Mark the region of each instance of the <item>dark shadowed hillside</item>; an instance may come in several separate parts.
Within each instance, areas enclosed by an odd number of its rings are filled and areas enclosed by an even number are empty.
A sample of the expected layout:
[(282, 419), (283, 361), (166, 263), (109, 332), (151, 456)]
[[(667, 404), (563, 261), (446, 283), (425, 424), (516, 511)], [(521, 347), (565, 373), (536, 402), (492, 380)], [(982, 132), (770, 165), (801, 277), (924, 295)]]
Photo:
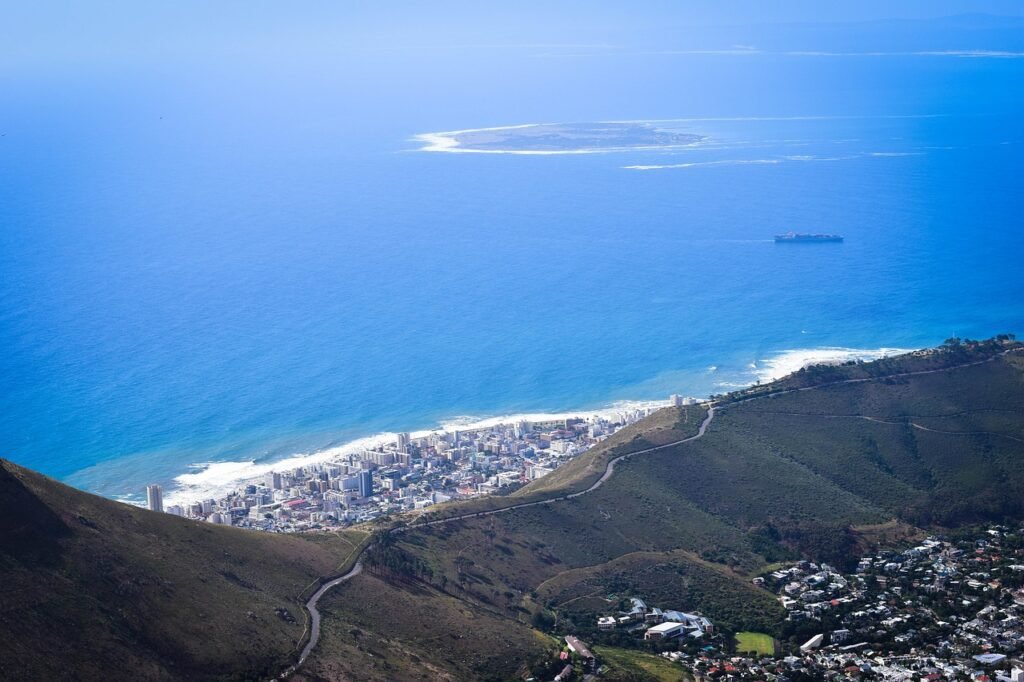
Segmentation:
[(84, 493), (0, 460), (0, 669), (7, 679), (243, 679), (260, 677), (288, 660), (305, 631), (305, 614), (297, 597), (308, 583), (335, 570), (350, 546), (338, 536), (296, 537), (256, 533), (188, 521), (135, 508)]

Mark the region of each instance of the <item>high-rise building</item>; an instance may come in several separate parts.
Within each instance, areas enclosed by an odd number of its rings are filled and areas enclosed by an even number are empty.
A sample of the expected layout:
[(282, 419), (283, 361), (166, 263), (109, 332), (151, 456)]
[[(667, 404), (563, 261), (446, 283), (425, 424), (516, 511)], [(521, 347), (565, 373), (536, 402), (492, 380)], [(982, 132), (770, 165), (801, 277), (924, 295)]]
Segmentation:
[(364, 471), (359, 473), (359, 493), (361, 497), (370, 497), (373, 493), (373, 486), (372, 471)]
[(342, 508), (342, 504), (345, 494), (339, 491), (329, 491), (324, 496), (323, 508), (325, 512), (337, 511)]
[(161, 485), (153, 484), (148, 486), (147, 487), (147, 498), (148, 508), (152, 511), (163, 512), (162, 493)]
[(280, 490), (282, 487), (282, 478), (280, 473), (276, 472), (267, 472), (265, 479), (265, 483), (266, 487), (275, 490)]
[(406, 432), (402, 432), (397, 434), (397, 451), (402, 453), (407, 452), (408, 447), (410, 443), (410, 434)]
[(387, 466), (393, 464), (395, 460), (395, 453), (391, 452), (384, 452), (372, 449), (368, 449), (363, 452), (364, 462), (370, 462), (379, 466)]

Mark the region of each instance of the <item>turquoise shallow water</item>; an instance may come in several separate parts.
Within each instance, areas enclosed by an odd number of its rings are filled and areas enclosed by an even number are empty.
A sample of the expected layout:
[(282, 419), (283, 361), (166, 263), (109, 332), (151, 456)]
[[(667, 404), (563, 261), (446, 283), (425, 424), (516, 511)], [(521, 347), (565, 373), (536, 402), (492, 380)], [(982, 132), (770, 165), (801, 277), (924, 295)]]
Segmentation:
[[(973, 337), (1024, 329), (1021, 274), (1021, 60), (898, 57), (856, 61), (632, 57), (616, 65), (576, 60), (564, 97), (539, 63), (502, 63), (514, 76), (457, 88), (473, 74), (436, 56), (408, 71), (391, 64), (361, 65), (379, 79), (367, 95), (358, 68), (312, 74), (280, 66), (258, 73), (231, 65), (203, 74), (96, 73), (72, 79), (57, 71), (34, 80), (6, 77), (0, 171), (0, 452), (8, 458), (105, 495), (137, 497), (147, 482), (168, 482), (194, 465), (214, 461), (270, 461), (383, 431), (429, 428), (450, 417), (583, 408), (681, 393), (703, 395), (755, 380), (768, 361), (789, 349), (920, 347), (956, 334)], [(410, 137), (422, 132), (525, 122), (686, 117), (709, 142), (692, 150), (554, 156), (418, 153)], [(776, 246), (770, 236), (785, 230), (842, 232), (844, 244)], [(681, 166), (641, 171), (623, 166)]]

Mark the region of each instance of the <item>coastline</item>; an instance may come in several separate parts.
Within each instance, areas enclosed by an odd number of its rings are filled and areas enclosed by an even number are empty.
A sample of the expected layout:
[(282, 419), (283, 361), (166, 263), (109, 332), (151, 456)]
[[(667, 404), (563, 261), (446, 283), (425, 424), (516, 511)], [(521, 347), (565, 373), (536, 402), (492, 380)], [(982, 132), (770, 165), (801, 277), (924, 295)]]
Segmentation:
[[(201, 499), (218, 498), (248, 484), (259, 481), (269, 472), (284, 471), (331, 461), (394, 441), (398, 432), (386, 431), (354, 439), (338, 445), (307, 453), (299, 453), (269, 462), (259, 462), (253, 459), (243, 460), (204, 462), (191, 465), (190, 470), (173, 477), (173, 487), (168, 486), (164, 494), (165, 504), (185, 506)], [(854, 360), (870, 360), (906, 352), (912, 349), (889, 347), (870, 349), (831, 346), (805, 349), (789, 349), (776, 352), (766, 359), (753, 361), (746, 368), (748, 380), (741, 382), (717, 381), (715, 386), (730, 390), (778, 379), (811, 364), (844, 362)], [(414, 438), (421, 438), (431, 434), (481, 430), (523, 421), (533, 422), (592, 417), (609, 418), (636, 411), (667, 406), (667, 400), (617, 400), (603, 406), (552, 411), (520, 412), (489, 416), (455, 416), (441, 420), (435, 427), (408, 432)], [(142, 504), (135, 497), (120, 500), (132, 504)]]
[[(164, 493), (164, 502), (168, 505), (188, 505), (200, 499), (217, 498), (247, 484), (258, 481), (270, 471), (283, 471), (323, 463), (384, 444), (394, 442), (398, 432), (382, 432), (310, 453), (299, 453), (273, 462), (261, 463), (254, 460), (211, 462), (193, 465), (203, 468), (178, 475), (174, 478), (175, 486)], [(535, 422), (594, 417), (610, 418), (639, 410), (666, 407), (666, 400), (638, 400), (634, 401), (619, 401), (603, 407), (547, 412), (526, 412), (484, 417), (456, 416), (441, 421), (436, 427), (408, 432), (412, 438), (422, 438), (432, 434), (483, 430), (524, 421)]]

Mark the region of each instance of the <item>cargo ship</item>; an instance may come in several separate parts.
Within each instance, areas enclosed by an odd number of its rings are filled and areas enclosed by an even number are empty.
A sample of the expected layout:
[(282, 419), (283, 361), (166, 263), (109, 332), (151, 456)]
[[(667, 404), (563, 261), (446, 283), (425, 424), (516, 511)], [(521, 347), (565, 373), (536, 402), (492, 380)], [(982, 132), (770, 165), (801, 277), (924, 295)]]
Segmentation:
[(798, 233), (792, 231), (784, 234), (777, 234), (774, 238), (775, 242), (842, 242), (844, 238), (842, 235), (832, 234), (820, 234)]

